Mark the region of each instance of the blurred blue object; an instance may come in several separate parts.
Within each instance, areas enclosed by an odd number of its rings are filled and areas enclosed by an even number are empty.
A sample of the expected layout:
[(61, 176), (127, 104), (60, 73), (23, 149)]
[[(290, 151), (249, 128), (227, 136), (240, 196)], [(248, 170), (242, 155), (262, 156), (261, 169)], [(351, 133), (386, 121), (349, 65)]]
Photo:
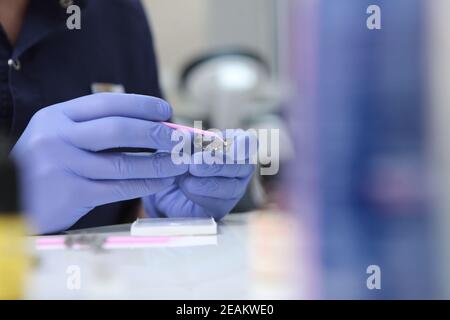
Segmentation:
[[(426, 110), (424, 105), (425, 81), (424, 0), (379, 0), (315, 1), (303, 0), (294, 5), (292, 33), (294, 46), (292, 50), (298, 98), (287, 112), (296, 131), (296, 150), (300, 157), (292, 169), (297, 171), (290, 180), (295, 199), (306, 200), (299, 193), (308, 193), (309, 218), (315, 221), (317, 239), (322, 259), (317, 262), (322, 269), (321, 290), (323, 298), (361, 298), (366, 299), (431, 298), (438, 297), (439, 293), (434, 273), (435, 245), (432, 231), (433, 215), (428, 197), (427, 178)], [(378, 5), (381, 9), (382, 29), (369, 31), (366, 24), (367, 9), (370, 5)], [(367, 288), (367, 268), (372, 265), (379, 266), (381, 273), (381, 290)], [(293, 209), (304, 215), (303, 204), (297, 203)], [(305, 118), (309, 121), (306, 128), (300, 128)]]

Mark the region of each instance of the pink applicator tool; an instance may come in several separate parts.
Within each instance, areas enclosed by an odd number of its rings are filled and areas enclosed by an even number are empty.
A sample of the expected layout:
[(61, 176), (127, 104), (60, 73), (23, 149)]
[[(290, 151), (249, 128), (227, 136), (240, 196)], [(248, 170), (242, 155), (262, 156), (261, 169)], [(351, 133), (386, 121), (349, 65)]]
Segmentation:
[(204, 136), (208, 136), (216, 138), (224, 142), (223, 138), (219, 135), (211, 131), (202, 130), (200, 129), (182, 125), (180, 125), (168, 122), (160, 122), (167, 126), (173, 129), (178, 130), (185, 130), (185, 131), (194, 133), (199, 134)]

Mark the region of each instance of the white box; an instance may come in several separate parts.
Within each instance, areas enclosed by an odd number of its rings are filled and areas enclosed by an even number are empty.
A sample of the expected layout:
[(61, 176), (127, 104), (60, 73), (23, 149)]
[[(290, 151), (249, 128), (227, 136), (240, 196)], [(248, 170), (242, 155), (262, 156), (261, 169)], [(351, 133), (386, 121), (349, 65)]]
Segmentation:
[(213, 218), (147, 218), (143, 219), (138, 219), (131, 225), (131, 229), (130, 231), (132, 236), (171, 236), (194, 235), (213, 235), (217, 234), (217, 224)]

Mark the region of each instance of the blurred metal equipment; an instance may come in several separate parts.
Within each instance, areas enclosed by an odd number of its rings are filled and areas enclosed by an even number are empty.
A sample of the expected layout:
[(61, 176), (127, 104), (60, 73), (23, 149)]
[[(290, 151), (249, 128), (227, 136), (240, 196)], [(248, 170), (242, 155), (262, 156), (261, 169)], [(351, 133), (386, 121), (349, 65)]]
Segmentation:
[(209, 122), (210, 126), (220, 129), (239, 127), (250, 120), (265, 113), (276, 111), (280, 104), (282, 95), (280, 87), (272, 81), (270, 69), (265, 60), (255, 53), (243, 50), (227, 50), (208, 53), (193, 60), (187, 64), (181, 74), (180, 87), (184, 96), (197, 108), (198, 115)]
[(289, 91), (286, 85), (278, 80), (272, 75), (270, 65), (256, 53), (244, 50), (234, 49), (235, 50), (219, 51), (203, 55), (188, 63), (181, 74), (180, 87), (185, 100), (189, 102), (191, 111), (195, 107), (195, 114), (204, 121), (207, 126), (223, 130), (228, 128), (280, 129), (280, 162), (289, 159), (293, 156), (292, 142), (287, 130), (284, 120), (280, 114), (282, 106), (289, 98)]
[(67, 248), (74, 248), (77, 246), (85, 246), (91, 249), (96, 252), (100, 252), (104, 249), (104, 245), (106, 241), (106, 237), (101, 235), (93, 234), (73, 234), (65, 236), (64, 243)]

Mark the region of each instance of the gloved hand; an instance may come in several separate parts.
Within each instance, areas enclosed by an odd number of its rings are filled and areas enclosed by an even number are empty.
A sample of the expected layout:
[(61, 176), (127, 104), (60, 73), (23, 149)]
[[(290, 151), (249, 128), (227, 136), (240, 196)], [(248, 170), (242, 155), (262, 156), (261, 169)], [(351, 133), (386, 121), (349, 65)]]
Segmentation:
[[(175, 183), (164, 190), (147, 197), (143, 198), (144, 209), (150, 217), (213, 217), (218, 221), (231, 211), (244, 194), (255, 169), (255, 165), (249, 163), (249, 148), (246, 148), (244, 153), (240, 154), (237, 150), (244, 150), (243, 146), (248, 144), (249, 139), (257, 139), (245, 133), (241, 130), (237, 130), (233, 135), (235, 136), (232, 147), (235, 148), (234, 159), (231, 159), (232, 163), (214, 164), (194, 164), (200, 162), (205, 152), (197, 152), (192, 155), (191, 164), (189, 164), (189, 172), (184, 175), (177, 178)], [(214, 157), (229, 157), (227, 154), (217, 153)], [(244, 165), (238, 162), (245, 160)]]
[(142, 95), (102, 93), (83, 97), (44, 108), (33, 116), (24, 132), (14, 147), (11, 154), (18, 165), (20, 171), (24, 208), (37, 232), (44, 233), (56, 232), (68, 228), (96, 206), (149, 195), (165, 189), (174, 182), (175, 177), (188, 171), (188, 165), (174, 165), (169, 154), (159, 153), (152, 156), (142, 156), (111, 152), (102, 153), (97, 151), (120, 147), (153, 148), (161, 150), (171, 150), (173, 146), (171, 139), (171, 129), (160, 123), (153, 121), (162, 121), (171, 118), (171, 107), (161, 99)]

